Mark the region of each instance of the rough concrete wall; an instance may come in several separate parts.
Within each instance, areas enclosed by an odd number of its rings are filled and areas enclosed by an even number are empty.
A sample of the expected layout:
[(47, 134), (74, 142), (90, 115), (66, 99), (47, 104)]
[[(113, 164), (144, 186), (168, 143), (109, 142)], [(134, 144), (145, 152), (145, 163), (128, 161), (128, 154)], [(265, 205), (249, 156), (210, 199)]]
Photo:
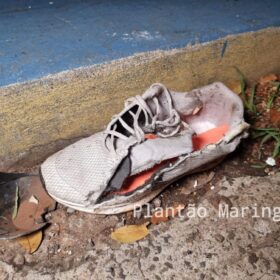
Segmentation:
[(101, 65), (83, 68), (50, 76), (32, 82), (0, 88), (0, 136), (0, 171), (16, 169), (20, 166), (30, 166), (42, 161), (45, 157), (77, 139), (102, 129), (112, 116), (122, 108), (123, 102), (127, 97), (137, 94), (141, 94), (151, 83), (160, 82), (175, 90), (184, 91), (216, 81), (228, 82), (237, 79), (237, 74), (233, 66), (239, 67), (249, 79), (254, 79), (267, 72), (280, 72), (280, 53), (279, 49), (280, 37), (280, 28), (269, 28), (261, 31), (226, 37), (222, 39), (206, 44), (191, 46), (181, 49), (166, 51), (158, 51), (141, 54)]

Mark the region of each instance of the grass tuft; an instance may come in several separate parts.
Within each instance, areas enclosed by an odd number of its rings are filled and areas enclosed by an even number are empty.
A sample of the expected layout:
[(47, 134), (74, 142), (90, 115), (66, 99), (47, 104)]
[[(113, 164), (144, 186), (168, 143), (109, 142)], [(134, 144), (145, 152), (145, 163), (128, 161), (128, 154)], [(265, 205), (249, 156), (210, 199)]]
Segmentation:
[(244, 105), (245, 109), (250, 112), (254, 114), (257, 114), (257, 110), (255, 104), (255, 97), (256, 85), (254, 84), (251, 88), (250, 94), (249, 97), (246, 93), (246, 90), (247, 86), (245, 77), (243, 73), (241, 72), (239, 68), (235, 67), (236, 70), (239, 75), (240, 81), (241, 90), (242, 98)]
[(274, 82), (275, 87), (276, 85), (276, 90), (272, 93), (270, 95), (268, 99), (267, 105), (267, 109), (271, 109), (275, 100), (277, 97), (279, 93), (280, 87), (280, 82)]
[(280, 154), (280, 129), (274, 128), (253, 128), (254, 132), (253, 137), (256, 138), (262, 138), (259, 151), (261, 156), (261, 149), (264, 143), (268, 142), (270, 140), (274, 140), (275, 142), (274, 148), (272, 156), (273, 158), (277, 158)]

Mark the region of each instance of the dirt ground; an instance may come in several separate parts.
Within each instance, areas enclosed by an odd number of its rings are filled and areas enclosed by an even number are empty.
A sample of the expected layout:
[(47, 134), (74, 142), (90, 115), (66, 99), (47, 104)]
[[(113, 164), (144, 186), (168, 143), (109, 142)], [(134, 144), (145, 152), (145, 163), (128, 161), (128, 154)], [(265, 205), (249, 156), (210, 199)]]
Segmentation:
[[(58, 205), (57, 210), (46, 215), (46, 219), (50, 224), (44, 231), (43, 241), (39, 249), (34, 254), (28, 254), (17, 241), (0, 241), (0, 273), (1, 279), (150, 279), (265, 279), (280, 279), (280, 209), (277, 218), (270, 217), (255, 217), (251, 214), (255, 207), (280, 207), (279, 187), (280, 183), (279, 158), (274, 166), (264, 165), (265, 159), (271, 156), (276, 144), (271, 140), (261, 146), (261, 140), (249, 136), (233, 154), (229, 155), (225, 161), (211, 171), (192, 175), (170, 186), (158, 197), (150, 203), (152, 209), (159, 206), (166, 207), (179, 203), (186, 205), (204, 206), (208, 211), (208, 216), (204, 218), (175, 217), (164, 223), (149, 226), (150, 234), (144, 239), (132, 244), (121, 244), (111, 239), (111, 232), (116, 228), (126, 225), (142, 224), (147, 220), (145, 207), (140, 215), (134, 217), (132, 212), (111, 216), (87, 214)], [(257, 84), (255, 102), (259, 115), (255, 116), (251, 112), (247, 112), (247, 118), (254, 127), (274, 127), (279, 128), (277, 116), (280, 106), (280, 97), (276, 97), (270, 110), (266, 110), (267, 98), (273, 88), (271, 80)], [(217, 216), (219, 204), (224, 204), (238, 207), (249, 206), (251, 212), (244, 217), (223, 219)]]

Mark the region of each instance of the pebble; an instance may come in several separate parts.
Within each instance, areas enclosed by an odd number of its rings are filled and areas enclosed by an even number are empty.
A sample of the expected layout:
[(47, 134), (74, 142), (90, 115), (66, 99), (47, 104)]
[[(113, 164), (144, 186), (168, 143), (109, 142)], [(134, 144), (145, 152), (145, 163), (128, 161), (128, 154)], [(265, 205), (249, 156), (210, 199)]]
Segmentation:
[(266, 161), (266, 165), (267, 164), (270, 166), (275, 166), (276, 164), (276, 162), (274, 158), (272, 157), (268, 157)]
[(55, 254), (60, 252), (61, 250), (59, 245), (55, 243), (53, 244), (51, 244), (48, 248), (48, 253), (51, 254)]
[(265, 168), (264, 170), (266, 174), (267, 172), (267, 175), (270, 171), (269, 168)]
[(25, 254), (24, 257), (26, 262), (29, 263), (35, 262), (34, 261), (34, 260), (31, 254)]
[(255, 231), (262, 235), (266, 236), (268, 234), (272, 232), (272, 230), (270, 226), (270, 224), (267, 220), (259, 218), (255, 221), (254, 226)]
[(153, 201), (153, 203), (156, 208), (161, 206), (161, 200), (159, 198), (155, 198)]
[(3, 256), (4, 258), (4, 262), (9, 263), (11, 263), (15, 256), (12, 252), (7, 250), (4, 254)]
[(25, 259), (23, 255), (19, 254), (17, 254), (14, 259), (13, 261), (16, 266), (20, 266), (24, 265), (25, 261)]
[(45, 216), (45, 219), (48, 221), (52, 216), (52, 214), (51, 213), (47, 213)]
[(88, 239), (89, 244), (93, 247), (95, 247), (95, 242), (93, 238), (89, 238), (91, 239)]
[(216, 241), (221, 242), (223, 242), (225, 240), (224, 236), (223, 236), (220, 234), (216, 234), (214, 237)]
[(49, 236), (49, 239), (54, 238), (52, 237), (56, 236), (56, 232), (51, 231), (46, 234)]
[(68, 214), (71, 214), (75, 212), (76, 210), (72, 208), (68, 207), (66, 211)]

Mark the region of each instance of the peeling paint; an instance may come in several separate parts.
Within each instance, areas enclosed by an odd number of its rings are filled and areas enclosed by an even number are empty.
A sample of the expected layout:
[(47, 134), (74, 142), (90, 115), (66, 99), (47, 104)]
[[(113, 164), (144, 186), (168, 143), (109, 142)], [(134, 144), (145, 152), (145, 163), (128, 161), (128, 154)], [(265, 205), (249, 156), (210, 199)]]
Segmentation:
[(123, 33), (122, 39), (126, 41), (130, 41), (135, 40), (139, 41), (144, 40), (154, 40), (162, 38), (162, 37), (158, 31), (157, 31), (153, 34), (146, 30), (142, 31), (133, 31), (129, 34), (125, 33), (124, 35)]

